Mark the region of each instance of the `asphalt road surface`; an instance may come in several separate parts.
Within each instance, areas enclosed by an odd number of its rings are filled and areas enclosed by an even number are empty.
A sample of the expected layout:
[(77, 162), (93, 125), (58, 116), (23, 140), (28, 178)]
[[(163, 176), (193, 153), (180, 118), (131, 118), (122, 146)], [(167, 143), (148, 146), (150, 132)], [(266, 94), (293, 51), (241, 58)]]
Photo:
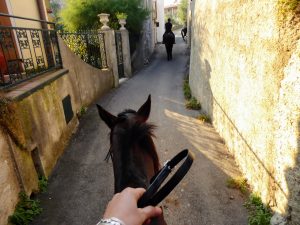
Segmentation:
[[(167, 61), (164, 45), (158, 45), (152, 61), (139, 72), (116, 88), (101, 98), (97, 102), (115, 115), (124, 109), (131, 108), (137, 110), (146, 99), (148, 94), (152, 94), (152, 108), (149, 121), (157, 125), (155, 144), (162, 162), (171, 158), (181, 150), (187, 148), (195, 154), (195, 161), (189, 173), (168, 197), (162, 202), (165, 218), (169, 225), (247, 225), (247, 212), (243, 205), (245, 200), (240, 192), (226, 187), (226, 182), (229, 177), (240, 176), (238, 170), (223, 141), (210, 124), (202, 123), (195, 118), (200, 112), (186, 109), (182, 88), (188, 60), (187, 46), (178, 35), (173, 50), (173, 61)], [(95, 225), (103, 214), (106, 205), (113, 195), (113, 173), (111, 160), (108, 164), (104, 160), (109, 147), (108, 128), (100, 119), (95, 105), (91, 105), (86, 113), (80, 120), (80, 124), (77, 131), (73, 136), (65, 152), (55, 168), (49, 180), (48, 192), (38, 196), (42, 203), (43, 213), (31, 224), (38, 225)]]

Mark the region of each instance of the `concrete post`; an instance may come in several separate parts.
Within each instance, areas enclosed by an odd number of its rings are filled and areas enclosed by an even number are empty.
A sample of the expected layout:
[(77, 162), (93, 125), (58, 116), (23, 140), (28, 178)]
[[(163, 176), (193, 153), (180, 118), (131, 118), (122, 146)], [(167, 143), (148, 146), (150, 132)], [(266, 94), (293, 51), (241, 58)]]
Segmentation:
[(126, 77), (131, 77), (132, 75), (131, 61), (130, 48), (129, 39), (129, 35), (127, 30), (120, 30), (122, 38), (122, 47), (123, 57), (124, 73)]
[[(100, 17), (100, 21), (103, 25), (99, 31), (99, 32), (104, 33), (105, 48), (108, 67), (112, 70), (114, 78), (114, 87), (118, 87), (119, 83), (118, 62), (116, 47), (115, 35), (115, 31), (110, 28), (107, 24), (109, 21), (108, 16), (109, 18), (109, 14), (105, 14), (103, 13), (98, 15)], [(130, 50), (129, 37), (128, 31), (126, 30), (124, 26), (122, 26), (120, 30), (122, 39), (122, 49), (123, 57), (124, 75), (127, 77), (131, 77), (132, 75)], [(122, 21), (123, 25), (127, 22), (126, 21)]]
[(119, 83), (118, 65), (117, 60), (117, 56), (115, 39), (115, 35), (114, 30), (110, 29), (111, 30), (100, 30), (103, 34), (104, 32), (105, 48), (106, 54), (108, 67), (112, 70), (114, 78), (114, 87), (118, 87)]
[(105, 51), (106, 52), (107, 66), (112, 70), (114, 78), (114, 87), (118, 87), (119, 83), (119, 76), (118, 72), (117, 55), (116, 50), (115, 35), (114, 30), (111, 29), (107, 24), (109, 21), (108, 16), (109, 18), (109, 14), (103, 13), (97, 15), (100, 19), (100, 21), (103, 25), (99, 31), (99, 33), (104, 33)]

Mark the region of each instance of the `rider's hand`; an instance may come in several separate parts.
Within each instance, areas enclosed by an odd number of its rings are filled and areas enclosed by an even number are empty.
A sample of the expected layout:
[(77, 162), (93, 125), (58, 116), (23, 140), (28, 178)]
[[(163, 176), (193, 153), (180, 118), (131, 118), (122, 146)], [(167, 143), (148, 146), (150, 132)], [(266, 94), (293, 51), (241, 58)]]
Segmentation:
[(123, 221), (127, 225), (141, 225), (147, 220), (151, 218), (156, 217), (162, 214), (162, 210), (158, 207), (148, 206), (144, 208), (137, 208), (137, 203), (138, 199), (142, 196), (146, 189), (140, 188), (125, 188), (122, 192), (115, 194), (111, 201), (108, 204), (106, 210), (104, 214), (104, 218), (108, 218), (115, 217)]

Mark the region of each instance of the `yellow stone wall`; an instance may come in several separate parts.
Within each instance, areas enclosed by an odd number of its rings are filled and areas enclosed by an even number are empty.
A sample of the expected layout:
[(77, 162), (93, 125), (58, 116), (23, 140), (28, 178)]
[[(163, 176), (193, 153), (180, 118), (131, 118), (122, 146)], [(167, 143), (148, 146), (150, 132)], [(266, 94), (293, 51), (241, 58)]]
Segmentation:
[[(8, 216), (12, 214), (15, 206), (18, 200), (18, 192), (22, 189), (29, 195), (33, 192), (38, 190), (38, 175), (42, 175), (36, 165), (36, 161), (32, 155), (35, 150), (38, 152), (42, 171), (47, 178), (50, 175), (57, 161), (63, 152), (71, 136), (75, 131), (78, 124), (77, 114), (82, 108), (88, 106), (101, 96), (113, 88), (114, 78), (111, 69), (101, 70), (93, 67), (85, 63), (68, 48), (61, 39), (59, 39), (60, 47), (64, 68), (64, 74), (51, 81), (47, 80), (54, 73), (58, 73), (63, 70), (38, 77), (30, 82), (31, 89), (24, 93), (26, 86), (17, 87), (6, 93), (0, 92), (0, 182), (0, 225), (6, 225)], [(71, 121), (67, 124), (64, 113), (62, 100), (70, 94), (72, 108), (74, 115)], [(5, 104), (3, 104), (3, 97), (8, 97), (13, 98)], [(23, 92), (23, 96), (17, 95)], [(3, 126), (5, 128), (2, 133)]]
[(292, 224), (300, 224), (300, 139), (299, 135), (300, 125), (300, 46), (297, 42), (298, 38), (299, 23), (297, 18), (287, 17), (285, 22), (280, 21), (279, 6), (275, 0), (199, 0), (195, 2), (194, 15), (192, 19), (192, 27), (190, 71), (190, 84), (193, 94), (201, 102), (204, 111), (212, 117), (214, 125), (225, 141), (229, 149), (235, 157), (236, 161), (255, 192), (259, 193), (265, 203), (270, 203), (274, 210), (284, 215), (291, 214)]

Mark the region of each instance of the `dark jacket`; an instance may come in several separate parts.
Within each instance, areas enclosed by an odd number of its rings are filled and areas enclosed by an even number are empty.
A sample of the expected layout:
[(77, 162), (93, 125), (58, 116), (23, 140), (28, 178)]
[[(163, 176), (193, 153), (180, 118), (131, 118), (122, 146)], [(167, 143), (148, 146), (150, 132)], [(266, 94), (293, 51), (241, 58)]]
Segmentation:
[(171, 32), (172, 30), (172, 23), (171, 22), (167, 22), (165, 25), (165, 28), (166, 32)]

